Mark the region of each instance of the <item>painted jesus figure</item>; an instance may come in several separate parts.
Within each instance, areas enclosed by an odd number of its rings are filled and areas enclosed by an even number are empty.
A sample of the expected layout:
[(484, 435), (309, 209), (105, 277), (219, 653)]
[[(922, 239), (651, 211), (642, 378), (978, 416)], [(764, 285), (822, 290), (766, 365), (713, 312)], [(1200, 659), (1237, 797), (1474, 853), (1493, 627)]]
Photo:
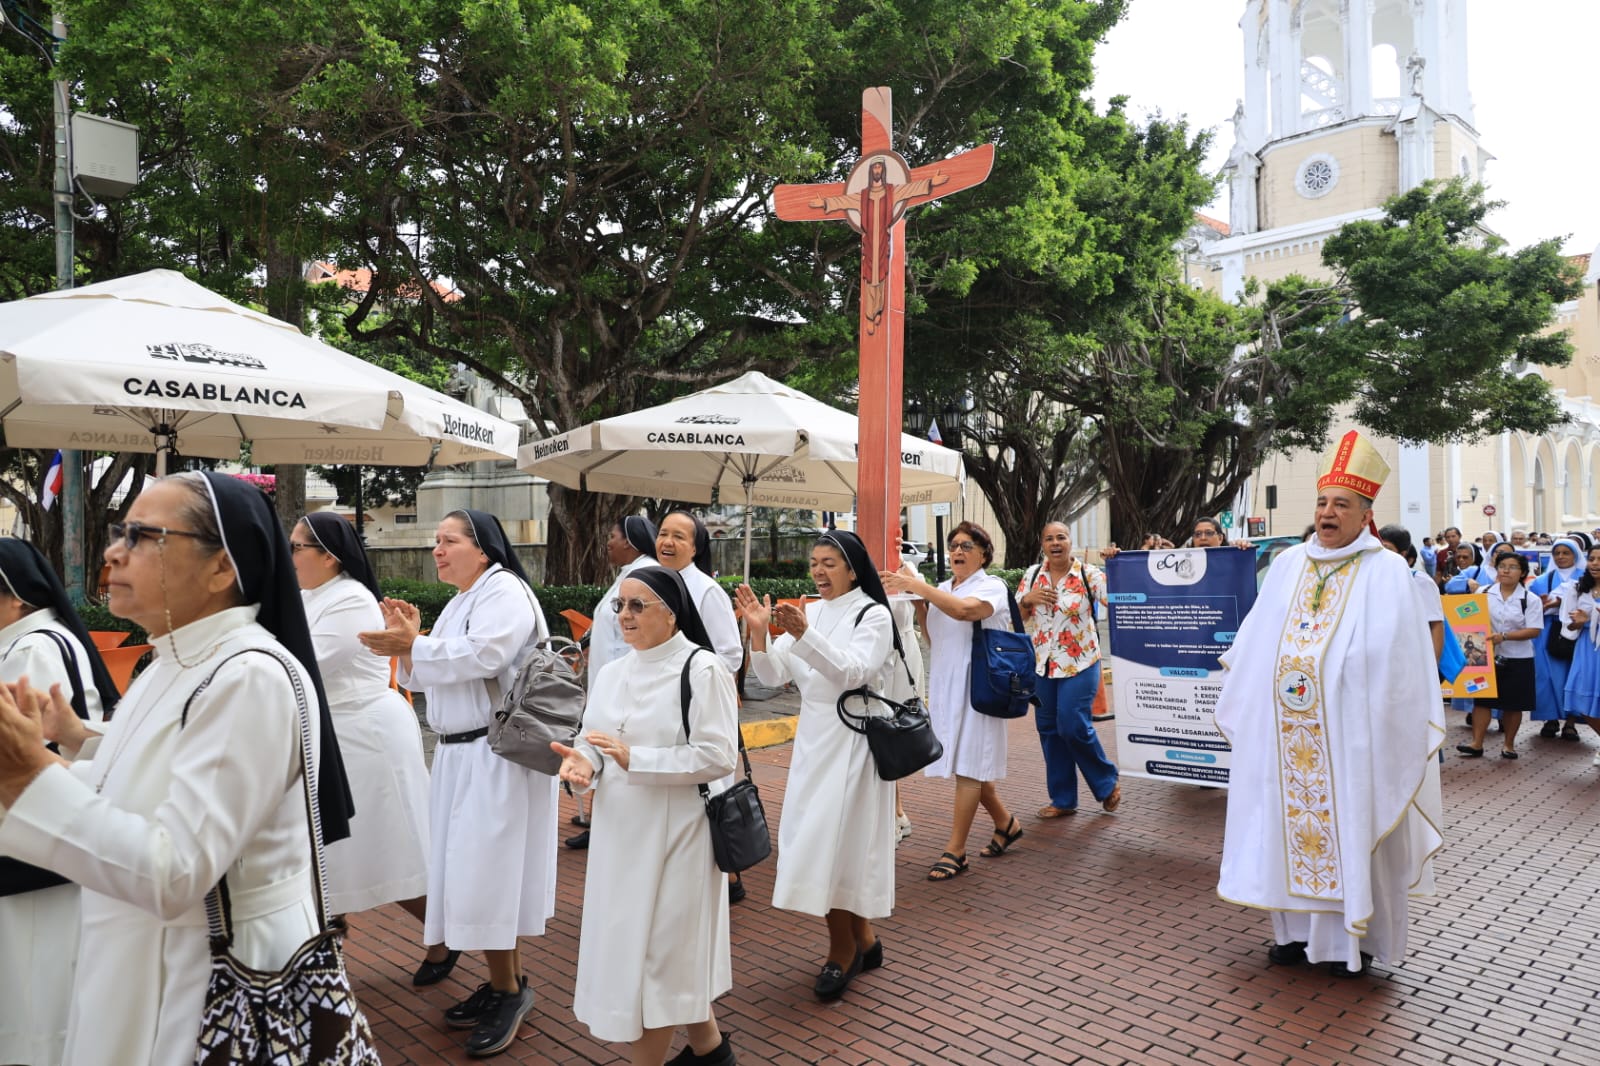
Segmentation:
[(827, 213), (851, 213), (851, 225), (863, 234), (863, 246), (861, 270), (863, 318), (867, 335), (875, 334), (881, 321), (886, 304), (885, 287), (890, 268), (892, 228), (904, 213), (906, 200), (928, 196), (933, 188), (945, 184), (950, 178), (942, 173), (897, 185), (887, 182), (887, 169), (884, 160), (874, 159), (869, 163), (867, 185), (859, 192), (810, 200), (809, 206)]

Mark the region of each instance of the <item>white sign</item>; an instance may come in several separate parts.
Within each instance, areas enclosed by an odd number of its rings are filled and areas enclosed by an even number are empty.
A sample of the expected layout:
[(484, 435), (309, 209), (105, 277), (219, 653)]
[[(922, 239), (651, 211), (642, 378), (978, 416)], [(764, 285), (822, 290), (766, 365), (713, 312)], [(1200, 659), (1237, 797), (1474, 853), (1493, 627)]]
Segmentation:
[(951, 515), (951, 502), (936, 502), (931, 505), (933, 517), (947, 517)]

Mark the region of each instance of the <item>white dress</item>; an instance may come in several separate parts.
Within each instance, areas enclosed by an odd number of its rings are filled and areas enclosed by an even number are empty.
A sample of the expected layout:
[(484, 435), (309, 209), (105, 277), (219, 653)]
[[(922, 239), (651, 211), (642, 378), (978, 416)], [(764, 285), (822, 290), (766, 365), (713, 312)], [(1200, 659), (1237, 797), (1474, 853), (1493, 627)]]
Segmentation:
[[(78, 938), (79, 891), (76, 885), (66, 884), (0, 898), (0, 1062), (48, 1066), (60, 1062), (64, 1042)], [(47, 629), (65, 638), (73, 649), (90, 722), (103, 720), (100, 695), (94, 684), (88, 653), (48, 607), (33, 612), (0, 631), (0, 682), (14, 682), (26, 675), (33, 687), (44, 691), (57, 682), (70, 699), (72, 689), (66, 660), (59, 644), (39, 631)]]
[[(847, 728), (837, 717), (837, 700), (842, 692), (866, 684), (881, 695), (889, 665), (901, 670), (893, 645), (892, 614), (857, 587), (834, 599), (806, 604), (807, 628), (799, 640), (786, 632), (769, 645), (770, 650), (752, 652), (752, 668), (765, 685), (777, 686), (793, 680), (802, 698), (782, 818), (773, 899), (774, 907), (820, 916), (839, 908), (868, 919), (888, 917), (894, 907), (895, 783), (879, 778), (865, 737)], [(861, 714), (864, 704), (854, 700), (849, 710)], [(873, 703), (871, 713), (884, 714), (884, 705)]]
[(695, 603), (715, 653), (731, 673), (737, 673), (743, 663), (743, 644), (730, 596), (715, 580), (693, 565), (680, 572)]
[[(916, 627), (914, 598), (907, 596), (902, 598), (891, 598), (891, 610), (899, 636), (906, 666), (900, 666), (897, 658), (891, 660), (891, 671), (884, 683), (890, 698), (903, 702), (914, 695), (925, 696), (924, 661)], [(912, 577), (919, 576), (918, 571), (908, 563), (903, 563), (900, 571)]]
[(621, 568), (616, 578), (604, 594), (596, 608), (590, 632), (587, 657), (588, 673), (591, 683), (604, 665), (627, 654), (631, 650), (623, 640), (618, 616), (611, 603), (620, 596), (620, 586), (633, 572), (644, 567), (658, 565), (651, 557), (642, 555)]
[[(317, 930), (310, 872), (311, 847), (301, 780), (300, 725), (291, 685), (280, 662), (261, 654), (229, 655), (249, 648), (280, 647), (255, 621), (254, 605), (221, 611), (154, 640), (156, 658), (128, 690), (103, 738), (89, 743), (71, 767), (54, 766), (41, 773), (0, 820), (0, 852), (55, 869), (82, 886), (81, 942), (64, 1061), (83, 1066), (189, 1066), (194, 1056), (210, 965), (204, 897), (226, 873), (235, 925), (234, 956), (251, 967), (276, 971)], [(214, 671), (217, 678), (193, 702), (180, 729), (185, 702)], [(315, 754), (319, 733), (313, 720), (311, 738)]]
[[(424, 942), (462, 950), (511, 950), (518, 936), (541, 935), (555, 908), (558, 793), (557, 778), (527, 769), (493, 754), (486, 737), (463, 743), (440, 744), (435, 748), (430, 791), (430, 848)], [(411, 670), (400, 669), (400, 683), (426, 694), (428, 724), (440, 735), (467, 732), (488, 726), (493, 714), (485, 679), (497, 678), (502, 693), (509, 690), (526, 648), (549, 633), (536, 599), (526, 584), (496, 563), (443, 608), (428, 636), (418, 636), (411, 650)]]
[[(1006, 720), (981, 714), (970, 705), (971, 622), (955, 620), (930, 604), (926, 621), (931, 663), (928, 684), (928, 708), (934, 730), (944, 749), (944, 755), (924, 771), (928, 777), (962, 776), (984, 782), (1002, 779), (1006, 776)], [(995, 608), (981, 623), (984, 628), (1010, 629), (1010, 621), (1005, 582), (979, 569), (957, 587), (954, 576), (938, 587), (962, 598), (978, 598)]]
[(390, 659), (372, 654), (357, 639), (358, 632), (383, 630), (382, 612), (368, 588), (342, 573), (320, 586), (301, 594), (354, 802), (349, 837), (325, 847), (330, 913), (354, 913), (390, 902), (421, 897), (426, 891), (429, 838), (428, 815), (428, 776), (416, 714), (401, 695), (389, 687)]
[(585, 743), (577, 746), (600, 771), (595, 792), (573, 1011), (597, 1039), (618, 1042), (638, 1040), (643, 1030), (703, 1022), (710, 1016), (713, 1000), (732, 988), (726, 878), (715, 865), (705, 808), (697, 787), (727, 775), (736, 763), (737, 704), (732, 677), (716, 657), (702, 651), (691, 666), (690, 739), (684, 744), (680, 682), (684, 662), (696, 647), (680, 633), (655, 648), (632, 652), (608, 665), (595, 680), (580, 736), (594, 730), (616, 736), (630, 747), (630, 768), (626, 771)]

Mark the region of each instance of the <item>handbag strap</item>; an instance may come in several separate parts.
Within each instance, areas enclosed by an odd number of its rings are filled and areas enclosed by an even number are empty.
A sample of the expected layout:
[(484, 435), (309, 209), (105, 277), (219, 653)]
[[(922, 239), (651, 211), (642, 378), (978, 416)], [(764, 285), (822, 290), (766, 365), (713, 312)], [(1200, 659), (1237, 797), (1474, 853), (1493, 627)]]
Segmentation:
[(841, 692), (836, 702), (836, 711), (842, 724), (847, 728), (859, 734), (865, 734), (867, 730), (865, 723), (870, 716), (866, 713), (855, 714), (845, 709), (847, 700), (860, 698), (864, 703), (876, 700), (893, 709), (896, 713), (904, 711), (915, 704), (915, 696), (911, 704), (901, 703), (874, 691), (867, 685)]
[[(690, 738), (688, 711), (691, 699), (690, 668), (695, 656), (705, 649), (697, 647), (686, 658), (680, 677), (680, 701), (683, 727), (686, 743)], [(743, 739), (742, 730), (736, 727), (739, 752), (743, 760), (745, 779), (750, 780), (752, 776), (752, 768)], [(709, 798), (709, 787), (704, 783), (700, 783), (698, 788), (703, 800)]]
[[(190, 694), (184, 705), (180, 719), (180, 729), (184, 727), (192, 703), (211, 683), (228, 661), (253, 652), (267, 655), (279, 662), (288, 676), (295, 695), (298, 712), (302, 765), (300, 774), (313, 856), (312, 866), (319, 932), (328, 929), (326, 877), (319, 805), (316, 790), (311, 787), (310, 770), (313, 760), (310, 725), (309, 701), (299, 673), (284, 653), (272, 648), (249, 648), (230, 655)], [(213, 954), (225, 953), (233, 944), (233, 925), (225, 873), (206, 897), (208, 932)]]
[(4, 656), (9, 656), (17, 644), (31, 636), (43, 635), (51, 639), (57, 646), (67, 667), (72, 695), (70, 702), (75, 712), (80, 719), (88, 720), (87, 703), (76, 653), (71, 644), (62, 634), (46, 627), (42, 627), (18, 637), (6, 649)]
[[(1010, 617), (1011, 632), (1018, 633), (1025, 632), (1019, 606), (1010, 588), (1006, 585), (1005, 590)], [(975, 636), (983, 630), (982, 619), (972, 621)]]

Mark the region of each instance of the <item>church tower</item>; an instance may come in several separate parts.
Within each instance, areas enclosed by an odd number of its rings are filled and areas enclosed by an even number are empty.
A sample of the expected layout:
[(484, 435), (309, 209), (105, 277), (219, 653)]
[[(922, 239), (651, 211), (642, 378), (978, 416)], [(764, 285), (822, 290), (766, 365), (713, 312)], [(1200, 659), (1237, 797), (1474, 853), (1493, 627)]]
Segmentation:
[(1466, 0), (1248, 0), (1241, 24), (1244, 48), (1244, 94), (1233, 116), (1233, 143), (1226, 169), (1231, 194), (1230, 239), (1208, 250), (1223, 267), (1222, 295), (1234, 299), (1247, 276), (1269, 281), (1291, 273), (1318, 274), (1322, 240), (1351, 219), (1378, 216), (1385, 199), (1430, 179), (1462, 175), (1478, 180), (1489, 157), (1479, 146), (1468, 83)]

